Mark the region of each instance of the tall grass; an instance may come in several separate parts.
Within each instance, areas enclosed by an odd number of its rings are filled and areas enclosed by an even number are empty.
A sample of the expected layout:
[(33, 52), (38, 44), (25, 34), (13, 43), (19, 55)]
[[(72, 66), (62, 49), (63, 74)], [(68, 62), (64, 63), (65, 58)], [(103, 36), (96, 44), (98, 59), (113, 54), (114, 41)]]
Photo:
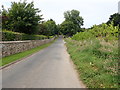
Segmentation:
[(115, 41), (111, 43), (106, 42), (102, 39), (95, 39), (85, 40), (79, 41), (73, 40), (70, 38), (68, 39), (66, 39), (66, 44), (68, 48), (68, 51), (73, 61), (76, 66), (76, 67), (79, 72), (80, 77), (87, 86), (89, 88), (118, 88), (118, 74), (117, 70), (118, 66), (118, 51), (117, 40), (115, 43)]

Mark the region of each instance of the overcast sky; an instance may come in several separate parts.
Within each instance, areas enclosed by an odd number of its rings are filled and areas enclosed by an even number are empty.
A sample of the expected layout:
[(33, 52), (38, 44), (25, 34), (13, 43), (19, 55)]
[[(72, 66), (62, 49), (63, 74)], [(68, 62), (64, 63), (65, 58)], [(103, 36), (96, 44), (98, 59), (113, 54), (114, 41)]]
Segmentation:
[[(57, 24), (59, 24), (63, 22), (64, 20), (64, 16), (63, 14), (65, 11), (75, 9), (80, 11), (80, 17), (81, 15), (84, 19), (84, 26), (82, 26), (88, 28), (95, 24), (100, 24), (104, 22), (108, 21), (108, 20), (110, 16), (111, 15), (118, 12), (118, 1), (120, 1), (120, 0), (27, 0), (27, 2), (29, 2), (34, 1), (35, 7), (40, 9), (41, 10), (42, 10), (41, 14), (43, 14), (43, 15), (44, 20), (47, 20), (51, 18), (56, 21)], [(9, 8), (11, 4), (12, 1), (21, 1), (19, 0), (0, 0), (0, 5), (4, 5), (5, 8)]]

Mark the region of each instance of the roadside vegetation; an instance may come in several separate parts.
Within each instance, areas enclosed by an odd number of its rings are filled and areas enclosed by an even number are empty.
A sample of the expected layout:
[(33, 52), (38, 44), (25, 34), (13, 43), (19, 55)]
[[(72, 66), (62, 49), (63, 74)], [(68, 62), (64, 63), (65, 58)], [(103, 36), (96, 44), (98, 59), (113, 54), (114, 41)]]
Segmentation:
[[(80, 17), (80, 12), (77, 10), (72, 9), (74, 10), (65, 11), (64, 14), (64, 19), (65, 19), (62, 23), (57, 25), (55, 21), (52, 19), (50, 19), (46, 21), (42, 17), (41, 10), (37, 9), (39, 8), (34, 8), (34, 2), (28, 3), (24, 0), (22, 3), (22, 1), (18, 2), (13, 2), (12, 1), (11, 6), (7, 11), (2, 5), (2, 10), (0, 10), (0, 18), (2, 18), (2, 40), (4, 41), (8, 41), (29, 40), (35, 40), (48, 39), (53, 37), (57, 35), (64, 35), (64, 37), (69, 37), (65, 39), (66, 43), (67, 49), (73, 61), (74, 62), (79, 73), (79, 75), (82, 80), (87, 86), (89, 88), (120, 88), (118, 84), (119, 82), (120, 84), (118, 77), (118, 62), (119, 58), (118, 51), (119, 53), (118, 46), (118, 41), (120, 25), (120, 14), (118, 13), (111, 15), (108, 21), (99, 25), (95, 25), (90, 28), (81, 28), (84, 24), (84, 20), (81, 15)], [(1, 66), (5, 65), (9, 63), (30, 55), (33, 53), (38, 51), (50, 45), (52, 43), (49, 43), (30, 50), (3, 58), (3, 63), (2, 61)]]
[(52, 36), (38, 35), (31, 35), (23, 33), (15, 32), (7, 30), (3, 30), (2, 33), (2, 40), (5, 41), (16, 41), (29, 40), (40, 40), (52, 38), (54, 37)]
[(19, 53), (5, 57), (3, 57), (0, 61), (0, 66), (3, 66), (12, 62), (22, 59), (31, 55), (34, 53), (35, 53), (51, 45), (55, 40), (47, 44), (42, 45), (32, 49), (28, 50), (24, 52)]
[(46, 21), (45, 22), (44, 18), (42, 18), (43, 15), (41, 14), (41, 10), (37, 9), (39, 8), (34, 8), (34, 2), (29, 3), (28, 4), (26, 0), (18, 2), (13, 2), (11, 3), (11, 7), (9, 9), (5, 9), (3, 5), (2, 6), (2, 10), (0, 10), (1, 14), (0, 12), (0, 17), (2, 20), (2, 41), (10, 41), (27, 40), (35, 40), (48, 39), (59, 34), (59, 31), (56, 24), (54, 20), (51, 19)]
[(67, 43), (66, 43), (68, 50), (69, 53), (79, 73), (80, 77), (85, 84), (89, 88), (118, 88), (118, 67), (118, 62), (119, 58), (118, 51), (118, 31), (119, 27), (114, 27), (111, 23), (110, 25), (104, 24), (100, 24), (102, 25), (96, 25), (94, 26), (90, 29), (86, 30), (83, 32), (78, 33), (74, 35), (73, 36), (73, 37), (65, 39)]
[(115, 42), (110, 43), (106, 43), (104, 40), (96, 39), (81, 41), (75, 41), (70, 39), (66, 39), (68, 49), (69, 55), (70, 53), (71, 58), (75, 64), (80, 76), (80, 80), (81, 78), (82, 80), (88, 88), (118, 88), (118, 50), (117, 41)]
[(65, 37), (69, 37), (65, 39), (68, 52), (69, 52), (71, 58), (75, 64), (77, 69), (79, 73), (80, 79), (82, 79), (85, 84), (88, 88), (118, 88), (119, 79), (118, 76), (118, 62), (119, 58), (118, 51), (118, 38), (120, 26), (120, 14), (116, 13), (110, 16), (109, 20), (105, 23), (103, 23), (99, 25), (94, 25), (90, 28), (86, 29), (87, 28), (81, 28), (81, 27), (83, 24), (83, 19), (80, 15), (79, 17), (80, 12), (76, 10), (72, 10), (70, 11), (66, 11), (64, 14), (65, 21), (60, 25), (60, 30), (64, 36)]

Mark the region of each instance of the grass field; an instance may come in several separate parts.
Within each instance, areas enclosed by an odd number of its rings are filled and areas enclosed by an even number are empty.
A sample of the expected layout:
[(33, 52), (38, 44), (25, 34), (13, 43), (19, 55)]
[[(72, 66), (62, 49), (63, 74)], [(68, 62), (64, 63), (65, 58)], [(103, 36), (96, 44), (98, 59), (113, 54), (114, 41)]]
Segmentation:
[(72, 60), (73, 60), (74, 64), (75, 64), (80, 76), (80, 78), (88, 88), (118, 88), (118, 68), (118, 43), (117, 41), (107, 42), (103, 41), (105, 40), (98, 39), (86, 40), (80, 41), (72, 40), (71, 38), (64, 40), (68, 43), (66, 43), (67, 48)]
[(28, 56), (41, 50), (42, 49), (47, 47), (51, 45), (54, 41), (51, 42), (47, 44), (42, 45), (32, 49), (28, 50), (27, 51), (16, 54), (2, 58), (2, 60), (0, 60), (1, 62), (0, 61), (0, 66), (3, 66), (10, 63), (23, 58)]

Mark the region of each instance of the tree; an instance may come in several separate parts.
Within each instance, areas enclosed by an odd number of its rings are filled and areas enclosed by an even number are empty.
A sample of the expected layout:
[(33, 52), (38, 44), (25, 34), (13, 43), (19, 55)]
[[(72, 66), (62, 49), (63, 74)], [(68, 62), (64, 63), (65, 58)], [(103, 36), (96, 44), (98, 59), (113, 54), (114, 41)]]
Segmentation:
[(57, 34), (57, 26), (55, 22), (56, 21), (54, 21), (51, 19), (43, 23), (43, 25), (46, 29), (44, 34), (48, 36), (51, 36)]
[(57, 27), (56, 23), (53, 19), (51, 19), (47, 21), (50, 21), (51, 25), (51, 26), (50, 30), (51, 28), (50, 32), (51, 30), (51, 35), (56, 35), (58, 31), (57, 32)]
[(60, 29), (62, 33), (63, 34), (67, 36), (71, 36), (75, 34), (77, 33), (75, 32), (77, 32), (75, 28), (76, 28), (75, 24), (73, 22), (69, 21), (65, 21), (60, 25)]
[(39, 23), (39, 27), (38, 34), (41, 35), (47, 35), (47, 29), (44, 23), (44, 22), (40, 24)]
[(18, 32), (29, 34), (33, 34), (37, 32), (39, 23), (42, 18), (41, 19), (42, 15), (38, 15), (38, 13), (41, 11), (37, 8), (34, 8), (34, 4), (33, 2), (29, 3), (26, 3), (26, 1), (22, 2), (17, 2), (19, 3), (15, 2), (12, 2), (11, 8), (8, 10), (8, 14), (9, 20), (8, 20), (10, 28), (9, 29), (13, 31)]
[(60, 30), (60, 24), (58, 24), (57, 27), (56, 31), (56, 35), (61, 35), (62, 34)]
[(111, 15), (108, 22), (106, 23), (109, 24), (113, 23), (114, 26), (119, 26), (120, 28), (120, 14), (118, 13), (114, 13), (116, 14)]
[(80, 15), (79, 17), (80, 12), (77, 10), (70, 10), (72, 11), (68, 11), (64, 13), (64, 16), (65, 20), (73, 22), (77, 27), (77, 28), (81, 28), (81, 27), (83, 24), (83, 19)]
[(82, 31), (81, 27), (83, 24), (83, 19), (80, 15), (79, 17), (80, 12), (76, 10), (72, 10), (70, 11), (66, 11), (64, 14), (65, 21), (60, 25), (61, 31), (64, 35), (71, 36), (77, 33), (78, 32)]
[(8, 12), (4, 7), (2, 4), (1, 16), (2, 22), (2, 28), (4, 29), (8, 29), (8, 23), (9, 25), (8, 21), (9, 17), (8, 19)]

